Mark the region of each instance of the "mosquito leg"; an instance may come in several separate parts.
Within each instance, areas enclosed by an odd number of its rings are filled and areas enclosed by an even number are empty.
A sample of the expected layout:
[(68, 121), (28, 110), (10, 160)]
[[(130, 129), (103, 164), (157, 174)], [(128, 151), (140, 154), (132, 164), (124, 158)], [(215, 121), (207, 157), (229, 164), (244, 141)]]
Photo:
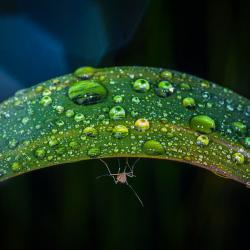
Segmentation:
[(116, 180), (114, 176), (111, 172), (108, 166), (108, 165), (104, 160), (100, 159), (99, 159), (105, 166), (107, 169), (110, 177), (111, 176), (112, 177), (115, 183), (116, 183)]
[(130, 166), (128, 158), (126, 158), (126, 165), (130, 170), (131, 173), (133, 173), (133, 171), (131, 167)]
[(139, 201), (142, 206), (143, 208), (144, 206), (144, 205), (142, 201), (137, 193), (131, 185), (127, 182), (126, 183), (126, 184), (132, 191)]
[(141, 158), (137, 158), (133, 164), (132, 167), (132, 173), (134, 170), (135, 165), (139, 162), (140, 159), (141, 161)]

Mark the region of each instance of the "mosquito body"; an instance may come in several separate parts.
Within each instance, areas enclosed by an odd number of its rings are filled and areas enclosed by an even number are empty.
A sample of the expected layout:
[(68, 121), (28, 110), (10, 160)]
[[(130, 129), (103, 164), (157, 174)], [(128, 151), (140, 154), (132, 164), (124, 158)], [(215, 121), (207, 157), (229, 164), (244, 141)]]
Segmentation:
[[(128, 182), (128, 177), (132, 178), (137, 176), (134, 175), (134, 168), (136, 164), (140, 159), (140, 158), (137, 159), (132, 166), (131, 168), (128, 161), (128, 158), (126, 158), (126, 164), (124, 168), (123, 172), (120, 172), (120, 162), (118, 158), (118, 163), (119, 167), (118, 172), (115, 174), (111, 173), (111, 172), (107, 164), (104, 160), (100, 159), (100, 161), (104, 164), (108, 171), (108, 174), (102, 175), (96, 178), (98, 178), (106, 176), (111, 176), (113, 179), (115, 184), (119, 184), (118, 183), (127, 185), (133, 192), (141, 204), (143, 206), (144, 206), (139, 196), (133, 188)], [(129, 167), (129, 171), (128, 172), (126, 171)]]

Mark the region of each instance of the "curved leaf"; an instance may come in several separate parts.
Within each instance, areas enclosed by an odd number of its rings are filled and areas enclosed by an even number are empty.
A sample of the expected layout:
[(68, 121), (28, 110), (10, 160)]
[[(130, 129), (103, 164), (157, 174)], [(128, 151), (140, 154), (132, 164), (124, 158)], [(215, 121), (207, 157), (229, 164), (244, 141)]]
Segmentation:
[(250, 185), (250, 129), (250, 101), (227, 89), (205, 80), (186, 74), (174, 71), (157, 68), (139, 67), (120, 67), (97, 69), (89, 67), (82, 67), (72, 74), (59, 77), (18, 92), (15, 96), (0, 104), (0, 175), (2, 180), (33, 170), (58, 164), (95, 158), (116, 157), (138, 157), (166, 159), (185, 162), (202, 167), (228, 178)]

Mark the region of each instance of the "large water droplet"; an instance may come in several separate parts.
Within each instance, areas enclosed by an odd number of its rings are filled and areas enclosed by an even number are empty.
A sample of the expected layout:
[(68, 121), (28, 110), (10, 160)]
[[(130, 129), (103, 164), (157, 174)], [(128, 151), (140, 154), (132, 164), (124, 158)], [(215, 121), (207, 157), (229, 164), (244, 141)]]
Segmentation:
[(114, 127), (112, 131), (113, 138), (114, 137), (118, 139), (121, 139), (127, 136), (129, 131), (128, 132), (128, 128), (126, 126), (122, 125), (118, 125)]
[(101, 102), (105, 99), (108, 93), (107, 89), (102, 85), (98, 83), (93, 81), (86, 80), (84, 81), (76, 82), (69, 88), (68, 95), (71, 100), (77, 104), (81, 105), (85, 105), (94, 104)]
[(109, 112), (109, 115), (111, 119), (115, 120), (119, 120), (125, 118), (126, 114), (126, 113), (123, 107), (119, 106), (115, 106), (111, 108)]
[(204, 115), (196, 115), (198, 116), (194, 116), (190, 121), (190, 127), (196, 131), (207, 134), (212, 133), (215, 129), (215, 122), (211, 117)]
[(87, 79), (91, 78), (94, 74), (96, 70), (95, 68), (91, 67), (80, 67), (82, 68), (78, 68), (74, 73), (74, 75), (82, 79)]
[(138, 119), (135, 123), (135, 127), (138, 131), (143, 132), (149, 129), (150, 128), (150, 124), (148, 120), (144, 118), (142, 118)]
[(164, 148), (161, 144), (160, 142), (153, 140), (149, 140), (147, 141), (143, 144), (143, 148), (142, 146), (144, 152), (149, 155), (161, 155), (165, 153), (165, 149)]
[(149, 91), (150, 87), (150, 86), (149, 82), (145, 79), (137, 79), (133, 84), (133, 89), (137, 92), (145, 93), (145, 92)]

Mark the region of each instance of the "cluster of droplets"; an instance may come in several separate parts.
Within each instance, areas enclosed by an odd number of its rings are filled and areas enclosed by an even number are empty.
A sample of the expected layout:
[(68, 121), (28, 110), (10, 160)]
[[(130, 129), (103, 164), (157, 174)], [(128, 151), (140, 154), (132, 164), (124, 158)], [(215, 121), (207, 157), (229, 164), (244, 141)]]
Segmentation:
[[(196, 112), (204, 105), (191, 94), (192, 87), (190, 83), (181, 80), (177, 83), (173, 73), (167, 70), (161, 71), (153, 80), (148, 77), (143, 78), (143, 75), (128, 75), (131, 79), (130, 87), (135, 93), (131, 98), (131, 105), (134, 107), (129, 109), (124, 103), (128, 98), (124, 92), (114, 91), (110, 90), (105, 78), (101, 74), (97, 77), (98, 70), (91, 67), (83, 67), (74, 72), (74, 79), (67, 84), (67, 95), (74, 105), (72, 105), (68, 108), (59, 102), (59, 105), (53, 97), (53, 89), (48, 88), (40, 85), (35, 88), (35, 92), (40, 95), (39, 104), (45, 109), (51, 106), (57, 114), (70, 118), (77, 124), (76, 127), (81, 129), (82, 123), (87, 120), (84, 110), (89, 106), (93, 105), (93, 110), (96, 104), (105, 104), (105, 100), (111, 99), (114, 105), (101, 108), (101, 113), (96, 118), (100, 123), (96, 129), (94, 125), (85, 126), (80, 136), (80, 140), (89, 143), (89, 147), (85, 151), (89, 157), (97, 157), (103, 154), (102, 147), (96, 143), (91, 144), (90, 140), (96, 140), (101, 133), (106, 129), (111, 135), (115, 142), (105, 143), (107, 145), (117, 144), (125, 138), (137, 139), (137, 146), (131, 146), (131, 152), (144, 153), (148, 155), (163, 155), (168, 153), (170, 147), (174, 144), (174, 140), (180, 140), (166, 127), (161, 125), (157, 126), (155, 118), (159, 117), (153, 110), (147, 115), (140, 116), (141, 109), (146, 108), (141, 105), (146, 101), (150, 102), (150, 97), (155, 95), (159, 97), (159, 101), (150, 104), (151, 106), (160, 107), (162, 110), (162, 116), (159, 120), (173, 123), (173, 127), (178, 121), (178, 117), (174, 120), (170, 121), (168, 116), (176, 110), (171, 110), (171, 98), (175, 98), (179, 102), (179, 106), (183, 108), (183, 113), (187, 113), (189, 117), (187, 121), (190, 130), (195, 132), (195, 141), (190, 141), (189, 145), (195, 145), (203, 151), (198, 151), (204, 154), (206, 148), (210, 146), (214, 142), (213, 135), (215, 131), (219, 131), (218, 120), (207, 114)], [(67, 149), (55, 135), (50, 137), (46, 144), (55, 151), (48, 150), (45, 145), (34, 148), (33, 155), (39, 160), (50, 160), (54, 158), (51, 154), (64, 155)], [(248, 150), (250, 147), (250, 138), (248, 135), (248, 126), (242, 121), (233, 121), (231, 124), (232, 131), (241, 137), (241, 142)], [(241, 150), (230, 150), (231, 154), (229, 158), (237, 165), (242, 165), (246, 163), (248, 156)], [(204, 90), (201, 95), (201, 99), (206, 100), (206, 108), (214, 107), (211, 98), (211, 94), (207, 91), (212, 85), (206, 81), (201, 81), (200, 85)], [(72, 139), (68, 142), (69, 150), (72, 154), (80, 147), (80, 143), (76, 140)], [(14, 172), (22, 171), (24, 165), (20, 162), (16, 161), (10, 166)], [(9, 149), (15, 149), (19, 144), (19, 140), (13, 139), (8, 142)], [(58, 128), (64, 128), (67, 121), (60, 118), (54, 122)], [(29, 117), (24, 117), (21, 121), (24, 126), (29, 123)], [(60, 82), (55, 80), (53, 85), (57, 85), (57, 91), (65, 88), (59, 86)], [(154, 133), (160, 130), (163, 135), (162, 138), (158, 136), (154, 137)], [(179, 153), (185, 153), (181, 146), (179, 149), (170, 149)], [(109, 83), (111, 86), (117, 84), (115, 80), (110, 79)], [(250, 107), (244, 111), (250, 116)], [(168, 112), (163, 112), (166, 107), (170, 108)], [(227, 109), (232, 109), (229, 103), (227, 103)], [(192, 155), (187, 155), (185, 159), (189, 159)], [(129, 123), (124, 122), (126, 120), (133, 121)], [(164, 106), (162, 100), (168, 105)], [(185, 117), (181, 113), (179, 117)], [(40, 130), (40, 124), (36, 127)], [(186, 144), (183, 142), (183, 149)], [(100, 129), (102, 125), (105, 129)], [(198, 158), (202, 159), (201, 154)]]

